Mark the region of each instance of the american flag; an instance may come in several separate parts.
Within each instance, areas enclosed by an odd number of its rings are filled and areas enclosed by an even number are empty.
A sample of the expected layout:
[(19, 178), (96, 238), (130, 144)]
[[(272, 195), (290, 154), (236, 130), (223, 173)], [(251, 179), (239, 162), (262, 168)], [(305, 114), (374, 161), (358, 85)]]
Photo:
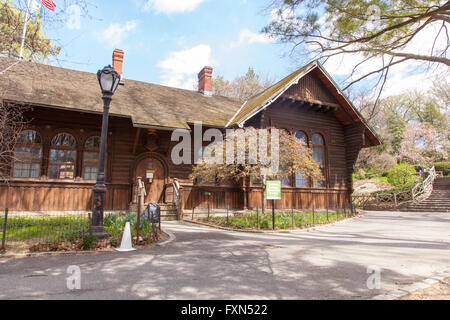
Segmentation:
[(44, 6), (48, 8), (50, 10), (55, 11), (56, 5), (52, 0), (40, 0)]

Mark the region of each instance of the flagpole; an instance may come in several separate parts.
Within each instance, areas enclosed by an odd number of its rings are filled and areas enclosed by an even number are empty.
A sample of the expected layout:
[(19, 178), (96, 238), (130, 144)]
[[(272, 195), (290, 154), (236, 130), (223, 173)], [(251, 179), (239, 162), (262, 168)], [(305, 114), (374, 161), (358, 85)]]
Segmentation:
[(27, 6), (25, 18), (23, 30), (23, 33), (21, 41), (21, 45), (20, 49), (19, 60), (23, 60), (23, 55), (25, 40), (27, 30), (27, 26), (29, 17), (30, 4), (31, 0), (27, 0)]

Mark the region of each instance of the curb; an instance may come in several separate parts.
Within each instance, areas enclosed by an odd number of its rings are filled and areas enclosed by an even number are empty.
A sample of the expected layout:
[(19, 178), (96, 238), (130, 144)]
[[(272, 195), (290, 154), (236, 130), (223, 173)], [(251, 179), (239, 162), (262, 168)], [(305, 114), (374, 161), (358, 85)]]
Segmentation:
[(165, 246), (175, 241), (176, 240), (176, 236), (172, 233), (167, 231), (163, 231), (165, 234), (169, 236), (169, 239), (163, 242), (155, 244), (158, 246)]
[(302, 228), (286, 230), (250, 230), (229, 228), (207, 223), (195, 221), (184, 219), (180, 222), (196, 225), (208, 227), (221, 230), (233, 232), (246, 233), (270, 234), (292, 234), (303, 231), (304, 232), (309, 232), (314, 231), (321, 228), (328, 227), (333, 225), (345, 223), (354, 220), (362, 218), (364, 213), (363, 214), (359, 214), (351, 218), (347, 218), (343, 220), (338, 221), (325, 224)]
[(97, 254), (101, 253), (114, 252), (113, 250), (103, 250), (101, 251), (72, 251), (56, 252), (58, 251), (52, 252), (43, 252), (31, 253), (33, 252), (28, 253), (6, 254), (0, 254), (0, 259), (3, 258), (17, 258), (32, 257), (51, 256), (55, 256), (76, 255), (90, 255)]
[(403, 297), (413, 293), (419, 290), (427, 289), (450, 277), (450, 271), (446, 271), (430, 278), (405, 286), (393, 291), (373, 297), (372, 300), (395, 300)]
[[(34, 257), (53, 256), (68, 256), (72, 255), (77, 256), (91, 255), (111, 253), (118, 252), (112, 248), (112, 249), (103, 250), (95, 251), (66, 251), (56, 252), (58, 251), (53, 252), (21, 253), (13, 254), (15, 253), (7, 254), (0, 254), (0, 259), (4, 258), (7, 259)], [(153, 245), (162, 246), (164, 246), (176, 240), (176, 237), (172, 233), (165, 231), (161, 231), (164, 233), (170, 238), (163, 242), (159, 242)], [(147, 247), (136, 249), (139, 251), (153, 246), (151, 245)]]

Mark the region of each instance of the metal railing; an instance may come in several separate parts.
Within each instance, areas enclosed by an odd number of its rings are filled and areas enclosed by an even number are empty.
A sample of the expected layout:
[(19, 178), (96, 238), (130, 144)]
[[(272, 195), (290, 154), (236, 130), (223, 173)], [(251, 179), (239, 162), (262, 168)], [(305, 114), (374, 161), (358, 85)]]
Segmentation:
[(178, 219), (181, 220), (183, 215), (182, 210), (182, 188), (176, 178), (170, 183), (166, 184), (163, 189), (163, 192), (161, 197), (160, 202), (167, 203), (167, 192), (171, 187), (172, 189), (172, 198), (171, 203), (176, 207), (177, 215)]
[(4, 216), (0, 217), (0, 222), (2, 229), (0, 236), (2, 238), (3, 250), (7, 247), (14, 249), (15, 251), (30, 250), (35, 247), (45, 245), (49, 246), (53, 245), (68, 249), (74, 249), (74, 246), (79, 245), (88, 234), (90, 223), (90, 215), (86, 213), (72, 214), (45, 214), (19, 213), (5, 212)]
[(433, 185), (437, 175), (436, 176), (435, 166), (430, 169), (424, 171), (429, 173), (427, 177), (423, 182), (418, 183), (413, 189), (407, 191), (395, 193), (377, 193), (358, 195), (353, 195), (352, 200), (355, 207), (363, 209), (367, 208), (371, 209), (376, 208), (397, 208), (410, 202), (419, 203), (427, 199), (433, 191)]
[(437, 178), (437, 174), (434, 166), (429, 170), (428, 171), (429, 175), (428, 176), (423, 182), (418, 184), (413, 188), (412, 193), (412, 199), (415, 203), (419, 203), (429, 198), (433, 191), (433, 187), (435, 179)]

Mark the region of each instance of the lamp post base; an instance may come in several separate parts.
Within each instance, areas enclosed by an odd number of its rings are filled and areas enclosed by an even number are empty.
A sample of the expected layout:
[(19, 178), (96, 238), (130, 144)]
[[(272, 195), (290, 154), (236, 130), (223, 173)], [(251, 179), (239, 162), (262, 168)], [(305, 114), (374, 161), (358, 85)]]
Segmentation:
[(109, 235), (106, 231), (103, 226), (91, 226), (89, 229), (89, 234), (90, 234), (96, 239), (103, 239), (108, 237)]
[(108, 236), (105, 230), (103, 225), (104, 205), (105, 196), (106, 190), (106, 186), (102, 183), (97, 183), (94, 187), (93, 192), (94, 190), (93, 213), (92, 218), (91, 225), (89, 229), (89, 233), (93, 235), (97, 239), (102, 239)]

